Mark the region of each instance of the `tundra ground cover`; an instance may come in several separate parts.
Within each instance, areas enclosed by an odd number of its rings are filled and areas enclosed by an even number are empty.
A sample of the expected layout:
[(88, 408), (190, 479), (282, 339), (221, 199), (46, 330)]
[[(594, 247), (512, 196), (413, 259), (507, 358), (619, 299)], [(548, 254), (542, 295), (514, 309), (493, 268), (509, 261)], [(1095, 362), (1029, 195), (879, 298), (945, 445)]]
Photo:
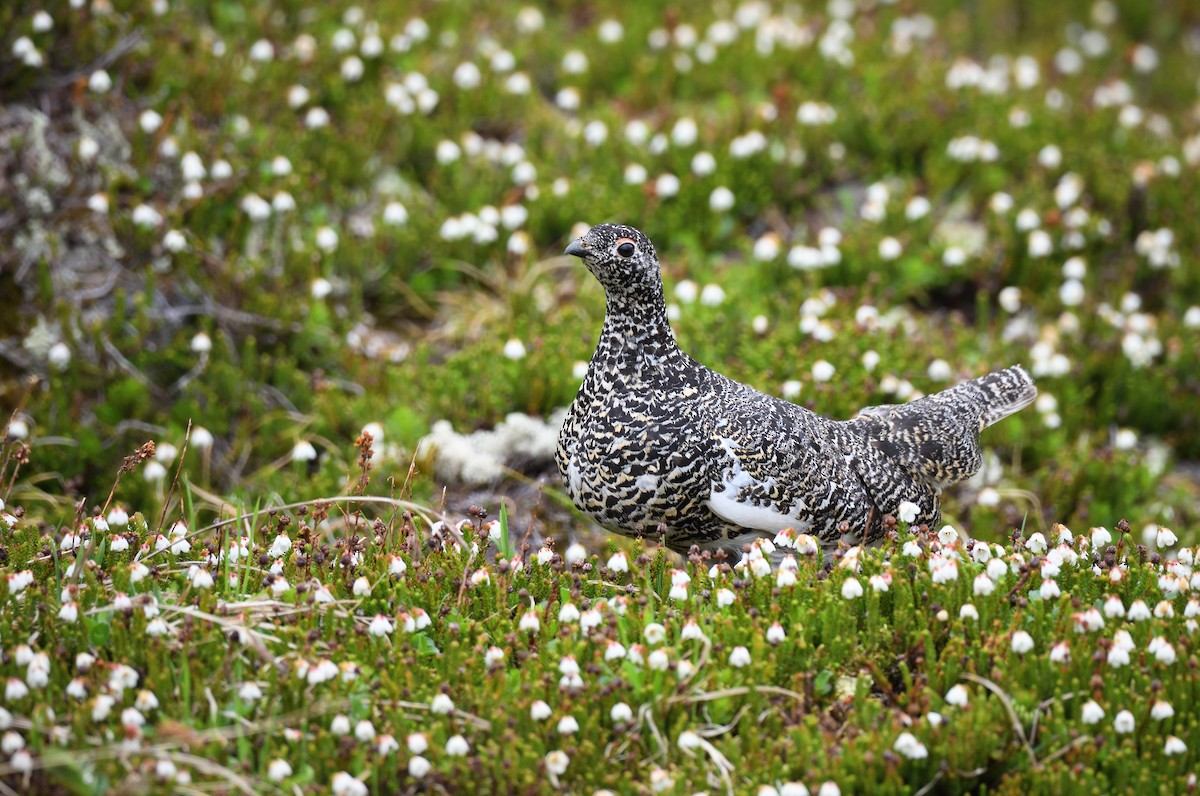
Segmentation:
[[(1196, 747), (1189, 545), (1195, 541), (1200, 279), (1195, 276), (1200, 35), (1188, 4), (835, 1), (803, 4), (9, 3), (0, 9), (0, 383), (4, 454), (5, 783), (97, 791), (134, 778), (165, 790), (217, 780), (227, 789), (885, 789), (1100, 791), (1183, 786)], [(588, 223), (637, 224), (661, 246), (672, 313), (682, 345), (704, 363), (834, 417), (1021, 361), (1043, 396), (1035, 407), (989, 431), (987, 466), (948, 500), (947, 519), (1002, 550), (938, 536), (938, 528), (844, 560), (798, 553), (796, 573), (707, 573), (714, 564), (611, 549), (580, 523), (548, 520), (550, 419), (574, 395), (603, 314), (602, 294), (561, 246)], [(543, 484), (498, 560), (477, 516), (467, 540), (431, 536), (442, 487), (458, 480), (488, 488), (487, 509), (520, 478)], [(354, 440), (372, 434), (369, 485)]]

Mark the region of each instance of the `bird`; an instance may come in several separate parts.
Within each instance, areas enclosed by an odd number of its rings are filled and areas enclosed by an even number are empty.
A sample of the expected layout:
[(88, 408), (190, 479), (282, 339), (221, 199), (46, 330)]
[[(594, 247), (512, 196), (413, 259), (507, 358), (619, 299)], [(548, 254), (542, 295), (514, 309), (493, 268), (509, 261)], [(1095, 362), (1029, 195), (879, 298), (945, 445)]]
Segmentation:
[(904, 404), (866, 407), (849, 420), (830, 419), (722, 375), (692, 358), (680, 348), (669, 323), (658, 256), (649, 238), (631, 226), (607, 223), (595, 226), (569, 244), (563, 254), (578, 257), (604, 288), (606, 309), (599, 338), (578, 393), (568, 409), (558, 437), (555, 458), (567, 494), (582, 513), (606, 529), (625, 536), (654, 539), (680, 554), (706, 550), (739, 560), (758, 538), (773, 538), (784, 529), (814, 537), (827, 550), (845, 544), (874, 544), (885, 538), (885, 517), (896, 517), (903, 501), (918, 507), (911, 525), (938, 526), (942, 489), (973, 475), (982, 466), (979, 432), (1033, 402), (1038, 392), (1032, 378), (1018, 364)]

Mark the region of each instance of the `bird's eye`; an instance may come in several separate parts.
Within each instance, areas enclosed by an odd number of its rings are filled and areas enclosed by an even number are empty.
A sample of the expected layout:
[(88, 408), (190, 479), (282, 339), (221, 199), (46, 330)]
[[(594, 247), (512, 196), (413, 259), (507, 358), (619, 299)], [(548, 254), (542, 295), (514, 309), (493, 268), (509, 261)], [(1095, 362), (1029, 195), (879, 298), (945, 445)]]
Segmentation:
[(629, 242), (624, 242), (617, 247), (617, 253), (622, 257), (627, 258), (632, 257), (635, 251), (635, 247), (633, 243)]

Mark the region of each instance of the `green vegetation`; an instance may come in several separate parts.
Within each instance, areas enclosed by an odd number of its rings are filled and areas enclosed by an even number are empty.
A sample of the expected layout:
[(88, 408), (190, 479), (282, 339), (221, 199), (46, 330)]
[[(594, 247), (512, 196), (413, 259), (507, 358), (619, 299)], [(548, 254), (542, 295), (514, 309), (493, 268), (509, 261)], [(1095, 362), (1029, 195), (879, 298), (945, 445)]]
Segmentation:
[[(124, 0), (0, 6), (0, 280), (0, 403), (8, 425), (0, 456), (0, 636), (1, 782), (19, 792), (182, 790), (356, 792), (341, 770), (381, 793), (413, 790), (743, 792), (833, 782), (844, 792), (1182, 791), (1200, 741), (1193, 715), (1191, 552), (1200, 515), (1200, 261), (1199, 17), (1183, 2), (886, 2), (561, 4), (128, 2)], [(682, 346), (720, 371), (833, 416), (913, 397), (1018, 361), (1030, 368), (1043, 394), (1036, 406), (988, 431), (985, 473), (947, 497), (947, 520), (1002, 550), (924, 532), (860, 554), (800, 555), (795, 585), (627, 547), (628, 574), (565, 544), (589, 530), (499, 514), (511, 481), (488, 485), (504, 530), (488, 548), (485, 519), (474, 515), (464, 540), (431, 531), (442, 507), (439, 451), (417, 445), (443, 419), (465, 432), (493, 427), (514, 411), (545, 418), (571, 400), (600, 327), (603, 293), (579, 264), (556, 255), (581, 226), (611, 219), (638, 225), (658, 244)], [(546, 473), (544, 457), (515, 460), (530, 480)], [(688, 573), (687, 599), (672, 599), (673, 569)], [(447, 693), (459, 712), (431, 713), (436, 693)], [(568, 602), (598, 626), (560, 618)], [(1033, 650), (1012, 653), (1017, 631), (1030, 633)], [(613, 643), (642, 654), (605, 659)], [(153, 569), (135, 584), (136, 558)], [(290, 769), (273, 784), (271, 760)], [(865, 593), (843, 598), (848, 578)]]

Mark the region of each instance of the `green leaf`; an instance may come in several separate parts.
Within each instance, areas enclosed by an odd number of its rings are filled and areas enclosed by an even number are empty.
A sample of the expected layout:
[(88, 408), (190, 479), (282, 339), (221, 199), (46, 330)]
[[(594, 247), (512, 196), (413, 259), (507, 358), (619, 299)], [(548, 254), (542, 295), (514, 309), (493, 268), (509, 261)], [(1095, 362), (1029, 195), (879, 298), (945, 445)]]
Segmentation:
[(500, 509), (499, 518), (501, 533), (499, 548), (502, 555), (507, 558), (511, 558), (514, 552), (512, 543), (509, 535), (509, 531), (506, 504), (503, 498), (500, 502)]
[(410, 642), (414, 648), (419, 654), (432, 656), (439, 655), (441, 652), (432, 639), (424, 633), (417, 633), (411, 637)]
[(105, 612), (86, 618), (85, 622), (87, 626), (87, 636), (90, 644), (94, 647), (103, 647), (107, 645), (111, 635), (111, 631), (112, 613)]
[(827, 695), (832, 691), (834, 676), (834, 672), (826, 669), (819, 672), (814, 682), (814, 691), (819, 695)]

